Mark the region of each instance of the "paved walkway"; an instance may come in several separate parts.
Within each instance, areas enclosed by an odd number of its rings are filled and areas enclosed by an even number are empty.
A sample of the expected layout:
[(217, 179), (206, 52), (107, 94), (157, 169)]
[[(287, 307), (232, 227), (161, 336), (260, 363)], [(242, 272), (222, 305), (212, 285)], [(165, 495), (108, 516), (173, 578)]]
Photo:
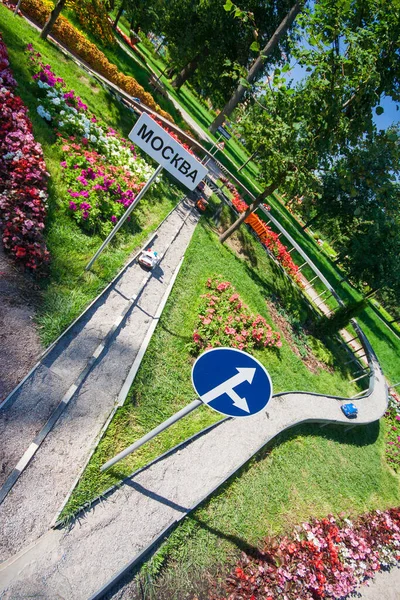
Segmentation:
[(118, 401), (118, 396), (149, 329), (154, 321), (156, 311), (166, 292), (172, 277), (184, 254), (198, 220), (198, 215), (190, 201), (183, 201), (169, 216), (159, 229), (154, 246), (161, 255), (166, 252), (159, 266), (150, 273), (144, 271), (136, 261), (130, 265), (110, 288), (59, 342), (9, 401), (0, 409), (0, 434), (2, 454), (2, 479), (17, 473), (21, 464), (28, 459), (35, 446), (32, 442), (62, 399), (61, 407), (64, 411), (47, 436), (0, 506), (0, 561), (4, 561), (47, 531), (71, 488), (85, 465), (99, 433)]

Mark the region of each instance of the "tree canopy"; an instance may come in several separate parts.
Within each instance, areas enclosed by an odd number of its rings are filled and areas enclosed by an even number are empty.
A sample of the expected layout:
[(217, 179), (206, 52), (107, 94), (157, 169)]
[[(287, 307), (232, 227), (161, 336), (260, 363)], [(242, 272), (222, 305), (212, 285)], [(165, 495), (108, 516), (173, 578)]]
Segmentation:
[[(265, 197), (265, 193), (279, 187), (291, 194), (315, 194), (318, 188), (318, 173), (349, 147), (356, 147), (366, 134), (373, 134), (373, 110), (381, 111), (380, 100), (383, 94), (389, 95), (396, 101), (399, 97), (400, 52), (398, 45), (400, 26), (400, 11), (392, 9), (399, 6), (399, 1), (390, 4), (385, 0), (370, 0), (355, 2), (331, 0), (320, 0), (298, 16), (297, 35), (301, 35), (301, 43), (292, 42), (292, 53), (307, 75), (299, 84), (293, 86), (287, 76), (291, 68), (289, 63), (274, 71), (273, 78), (264, 85), (261, 94), (254, 95), (251, 105), (240, 112), (242, 131), (250, 152), (257, 151), (261, 182), (267, 186), (250, 208), (251, 212)], [(220, 237), (223, 242), (247, 216), (247, 210), (230, 229)]]
[[(223, 104), (235, 88), (240, 73), (231, 67), (235, 64), (247, 67), (258, 54), (250, 49), (256, 35), (260, 44), (266, 42), (272, 34), (290, 7), (290, 0), (275, 0), (269, 1), (245, 0), (244, 9), (252, 15), (252, 19), (236, 19), (234, 13), (225, 9), (225, 0), (201, 0), (194, 2), (187, 0), (171, 0), (164, 6), (161, 27), (167, 42), (171, 64), (178, 72), (190, 63), (195, 63), (195, 69), (189, 72), (190, 81), (217, 105)], [(282, 44), (271, 57), (271, 61), (280, 61), (282, 52), (288, 51), (287, 45)], [(258, 24), (255, 32), (254, 22)]]

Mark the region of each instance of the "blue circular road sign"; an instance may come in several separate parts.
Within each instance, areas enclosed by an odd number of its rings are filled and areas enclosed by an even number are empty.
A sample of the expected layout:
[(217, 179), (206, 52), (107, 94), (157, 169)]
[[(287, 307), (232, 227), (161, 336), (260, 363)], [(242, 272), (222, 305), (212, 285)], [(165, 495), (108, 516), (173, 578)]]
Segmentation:
[(228, 416), (239, 417), (251, 416), (261, 411), (268, 403), (272, 395), (272, 385), (270, 377), (264, 366), (257, 360), (245, 352), (231, 348), (216, 348), (204, 352), (195, 362), (192, 369), (192, 385), (202, 401), (218, 412)]

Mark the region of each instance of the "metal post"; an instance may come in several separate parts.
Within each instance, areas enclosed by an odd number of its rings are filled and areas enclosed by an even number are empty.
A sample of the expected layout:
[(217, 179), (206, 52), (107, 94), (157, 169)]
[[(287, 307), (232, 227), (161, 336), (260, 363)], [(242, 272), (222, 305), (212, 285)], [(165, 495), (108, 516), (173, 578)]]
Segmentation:
[(101, 472), (106, 470), (115, 464), (155, 437), (160, 433), (191, 412), (203, 404), (203, 403), (200, 399), (196, 399), (187, 406), (156, 427), (148, 433), (104, 464), (100, 468)]
[(312, 287), (311, 283), (316, 279), (318, 278), (318, 275), (314, 276), (316, 277), (312, 277), (314, 278), (310, 280), (308, 285), (304, 288), (304, 292), (305, 291), (309, 288)]
[(149, 188), (153, 182), (155, 178), (159, 175), (163, 168), (162, 165), (159, 165), (145, 185), (136, 197), (133, 203), (129, 207), (108, 236), (104, 241), (93, 257), (85, 268), (86, 271), (90, 270), (91, 267), (105, 248), (109, 243), (126, 220), (141, 199)]
[(369, 376), (369, 373), (366, 373), (354, 379), (349, 381), (349, 383), (352, 383), (357, 381), (365, 377)]
[(326, 292), (327, 294), (328, 289), (326, 289), (318, 295), (316, 297), (314, 300), (318, 299), (319, 298), (325, 294)]
[(16, 16), (19, 10), (22, 0), (18, 0), (14, 13), (14, 16)]
[(351, 397), (350, 399), (352, 399), (356, 398), (369, 391), (369, 388), (368, 388), (364, 390)]

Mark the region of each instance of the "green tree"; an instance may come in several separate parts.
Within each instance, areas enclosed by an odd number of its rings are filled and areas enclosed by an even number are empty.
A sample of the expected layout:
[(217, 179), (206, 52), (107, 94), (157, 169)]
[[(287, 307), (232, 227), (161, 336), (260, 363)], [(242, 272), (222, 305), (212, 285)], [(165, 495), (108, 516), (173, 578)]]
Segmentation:
[(400, 286), (400, 273), (398, 256), (400, 251), (400, 130), (395, 125), (386, 131), (374, 132), (366, 136), (358, 146), (346, 148), (341, 156), (337, 157), (327, 171), (321, 175), (322, 192), (316, 203), (317, 214), (315, 218), (320, 229), (328, 236), (333, 232), (336, 240), (334, 245), (339, 254), (339, 259), (349, 275), (356, 283), (367, 282), (372, 289), (387, 287), (393, 290)]
[(317, 190), (319, 171), (328, 168), (330, 159), (338, 155), (343, 148), (356, 145), (363, 136), (373, 132), (373, 110), (381, 112), (380, 99), (383, 94), (399, 100), (400, 54), (397, 45), (400, 33), (400, 19), (399, 0), (389, 4), (386, 0), (365, 0), (353, 3), (333, 0), (321, 0), (298, 16), (298, 26), (304, 43), (293, 49), (293, 54), (308, 74), (304, 81), (294, 87), (286, 81), (285, 71), (291, 70), (289, 65), (275, 70), (273, 81), (269, 83), (263, 96), (256, 99), (241, 121), (244, 137), (251, 153), (259, 148), (258, 159), (261, 173), (260, 180), (266, 187), (249, 208), (220, 238), (223, 242), (269, 194), (280, 186), (289, 193), (299, 195)]
[[(241, 78), (240, 82), (229, 100), (210, 126), (209, 129), (213, 134), (233, 112), (240, 102), (244, 99), (246, 92), (253, 83), (259, 79), (263, 72), (266, 65), (271, 63), (271, 57), (276, 51), (301, 10), (303, 6), (303, 2), (296, 2), (285, 16), (264, 47), (249, 69), (245, 77)], [(230, 0), (228, 0), (225, 6), (230, 7), (237, 10)], [(259, 42), (256, 42), (253, 47), (259, 48)]]
[[(178, 88), (189, 79), (205, 96), (210, 97), (215, 104), (224, 103), (234, 89), (241, 67), (245, 68), (253, 61), (254, 51), (250, 49), (256, 33), (253, 24), (253, 20), (235, 18), (234, 14), (225, 10), (224, 5), (225, 0), (201, 0), (195, 3), (188, 0), (171, 0), (166, 4), (161, 26), (167, 42), (171, 65), (178, 74), (173, 83), (174, 87)], [(258, 35), (262, 41), (267, 40), (276, 28), (290, 4), (290, 0), (274, 0), (270, 2), (254, 0), (246, 0), (246, 9), (260, 24), (260, 31)], [(281, 60), (281, 48), (277, 48), (274, 56), (275, 60)]]

